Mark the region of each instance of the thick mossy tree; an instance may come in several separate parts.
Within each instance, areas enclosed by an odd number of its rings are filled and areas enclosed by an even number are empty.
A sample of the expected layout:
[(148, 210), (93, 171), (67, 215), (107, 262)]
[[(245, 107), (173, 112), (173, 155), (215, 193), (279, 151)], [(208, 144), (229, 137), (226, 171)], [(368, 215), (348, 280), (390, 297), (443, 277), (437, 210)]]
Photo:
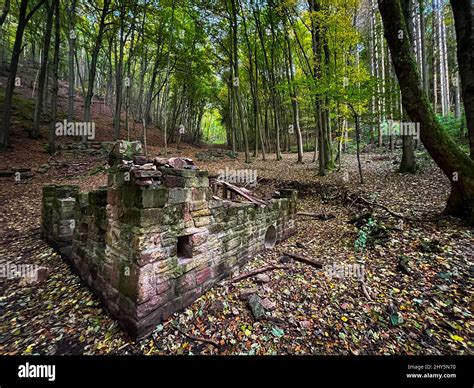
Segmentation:
[[(420, 123), (420, 136), (425, 147), (436, 163), (451, 181), (451, 193), (444, 213), (450, 215), (462, 218), (474, 226), (474, 162), (454, 141), (439, 122), (423, 90), (410, 41), (406, 22), (400, 0), (379, 0), (379, 9), (382, 17), (384, 28), (384, 33), (389, 46), (393, 63), (400, 86), (402, 97), (402, 103), (411, 120)], [(472, 50), (472, 47), (460, 46), (467, 50)]]
[(474, 159), (474, 2), (471, 0), (451, 0), (451, 5), (454, 15), (457, 44), (457, 56), (461, 81), (461, 93), (464, 105), (466, 118), (467, 127), (469, 132), (470, 150), (471, 159)]

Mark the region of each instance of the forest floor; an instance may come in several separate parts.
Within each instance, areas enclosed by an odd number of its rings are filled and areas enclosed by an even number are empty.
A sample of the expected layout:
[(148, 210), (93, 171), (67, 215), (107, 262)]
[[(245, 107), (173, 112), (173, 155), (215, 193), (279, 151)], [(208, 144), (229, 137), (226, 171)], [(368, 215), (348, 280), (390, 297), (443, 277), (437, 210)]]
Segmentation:
[[(45, 151), (45, 135), (48, 129), (43, 126), (43, 139), (33, 140), (26, 136), (34, 106), (30, 83), (34, 76), (25, 74), (14, 98), (12, 148), (0, 153), (1, 169), (29, 168), (36, 173), (30, 178), (16, 183), (12, 177), (0, 178), (0, 262), (45, 265), (51, 270), (46, 280), (33, 287), (13, 279), (0, 281), (0, 354), (473, 354), (473, 230), (462, 225), (459, 220), (439, 217), (449, 193), (449, 182), (425, 153), (418, 153), (419, 171), (414, 175), (396, 173), (400, 153), (362, 154), (362, 161), (365, 183), (360, 185), (355, 155), (343, 155), (341, 170), (324, 177), (317, 176), (311, 153), (305, 154), (305, 164), (295, 164), (295, 154), (285, 154), (280, 162), (270, 154), (267, 161), (254, 159), (252, 164), (243, 164), (243, 158), (200, 162), (194, 155), (202, 149), (183, 144), (179, 150), (170, 146), (170, 156), (187, 156), (195, 159), (197, 165), (215, 175), (222, 169), (256, 169), (259, 182), (255, 193), (265, 196), (286, 185), (299, 190), (299, 211), (330, 215), (326, 221), (302, 216), (298, 217), (296, 234), (273, 249), (253, 257), (240, 270), (241, 274), (279, 261), (285, 251), (311, 257), (325, 265), (363, 263), (365, 267), (365, 291), (357, 279), (331, 277), (326, 269), (320, 270), (298, 262), (291, 262), (286, 269), (267, 272), (269, 282), (258, 283), (254, 277), (229, 285), (216, 285), (184, 311), (177, 313), (157, 327), (150, 337), (135, 343), (103, 309), (99, 301), (64, 261), (40, 237), (41, 209), (41, 191), (44, 184), (76, 184), (86, 191), (106, 184), (105, 156), (63, 151), (52, 158)], [(370, 212), (383, 233), (361, 252), (354, 249), (361, 224), (349, 223), (353, 216)], [(240, 295), (251, 287), (274, 308), (265, 320), (255, 321), (247, 303)], [(112, 122), (110, 109), (102, 104), (94, 104), (92, 114), (97, 126), (97, 140), (111, 140)], [(150, 154), (158, 155), (162, 137), (151, 125), (149, 134)], [(67, 83), (61, 83), (59, 101), (62, 112), (66, 110)], [(360, 199), (377, 203), (407, 218), (393, 217), (383, 208), (364, 204)], [(142, 130), (137, 126), (131, 132), (131, 139), (139, 138)], [(75, 114), (82, 116), (81, 99), (78, 95)], [(400, 270), (400, 259), (407, 263), (409, 275)], [(45, 172), (38, 173), (38, 166), (49, 165)], [(0, 76), (0, 86), (6, 80)]]
[[(47, 162), (52, 166), (47, 172), (17, 183), (11, 178), (0, 178), (0, 258), (14, 263), (46, 265), (51, 271), (47, 279), (36, 286), (24, 285), (16, 279), (0, 282), (0, 354), (473, 354), (472, 331), (474, 322), (472, 314), (473, 231), (456, 219), (439, 217), (449, 192), (449, 182), (427, 156), (419, 155), (420, 171), (413, 175), (396, 173), (398, 154), (362, 154), (365, 184), (359, 184), (355, 155), (343, 155), (341, 170), (322, 177), (316, 176), (316, 163), (311, 162), (312, 154), (305, 154), (305, 164), (295, 164), (295, 154), (284, 154), (283, 160), (277, 162), (271, 154), (266, 161), (256, 160), (251, 164), (242, 163), (243, 158), (196, 163), (201, 169), (209, 169), (211, 175), (216, 175), (219, 169), (256, 169), (259, 178), (258, 195), (267, 195), (283, 185), (299, 189), (299, 212), (324, 213), (335, 217), (323, 220), (299, 216), (295, 235), (275, 247), (252, 258), (239, 270), (241, 274), (279, 261), (283, 253), (288, 251), (316, 259), (326, 265), (364, 263), (365, 267), (365, 291), (358, 279), (330, 277), (328, 272), (297, 262), (291, 262), (287, 268), (267, 272), (268, 282), (259, 283), (253, 277), (228, 285), (216, 285), (184, 311), (176, 314), (158, 326), (150, 337), (135, 343), (103, 309), (99, 301), (66, 264), (40, 237), (41, 207), (41, 189), (46, 183), (79, 184), (84, 191), (106, 184), (105, 157), (76, 154), (55, 156), (53, 161), (37, 141), (22, 139), (21, 146), (0, 154), (2, 168), (35, 168)], [(354, 216), (369, 211), (386, 234), (361, 252), (353, 248), (360, 232), (358, 227), (348, 222)], [(255, 287), (257, 293), (274, 307), (266, 319), (255, 321), (246, 301), (241, 298), (242, 290)], [(382, 208), (365, 205), (356, 199), (362, 197), (369, 202), (376, 202), (415, 221), (392, 216)], [(170, 154), (195, 158), (198, 149), (187, 146), (182, 150), (170, 149)], [(410, 275), (400, 270), (400, 258), (407, 263)], [(151, 146), (151, 155), (159, 151)]]

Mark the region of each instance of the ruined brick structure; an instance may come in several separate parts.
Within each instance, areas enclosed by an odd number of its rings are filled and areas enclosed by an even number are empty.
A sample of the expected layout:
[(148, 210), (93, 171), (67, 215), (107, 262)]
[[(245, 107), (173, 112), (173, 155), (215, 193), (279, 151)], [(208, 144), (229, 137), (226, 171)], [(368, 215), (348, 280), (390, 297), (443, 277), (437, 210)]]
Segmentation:
[(175, 157), (174, 169), (165, 159), (135, 156), (140, 150), (140, 143), (118, 142), (111, 154), (108, 186), (83, 194), (74, 186), (45, 186), (43, 190), (43, 209), (42, 232), (45, 239), (65, 256), (81, 277), (102, 300), (108, 310), (135, 339), (150, 334), (158, 323), (190, 304), (218, 281), (228, 276), (255, 254), (292, 234), (295, 230), (296, 194), (293, 190), (280, 190), (278, 198), (270, 199), (265, 206), (247, 202), (236, 202), (216, 197), (210, 188), (207, 171), (202, 171)]

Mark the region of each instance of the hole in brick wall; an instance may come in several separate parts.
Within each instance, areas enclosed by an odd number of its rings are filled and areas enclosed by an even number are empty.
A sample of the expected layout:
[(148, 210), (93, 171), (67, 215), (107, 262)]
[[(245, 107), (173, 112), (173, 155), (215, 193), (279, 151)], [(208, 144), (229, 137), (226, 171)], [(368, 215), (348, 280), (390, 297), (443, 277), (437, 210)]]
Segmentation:
[(180, 236), (178, 237), (177, 248), (177, 255), (179, 259), (188, 259), (192, 258), (192, 253), (191, 236), (193, 235), (183, 235), (185, 236)]
[(264, 244), (266, 249), (271, 249), (275, 246), (276, 242), (276, 237), (277, 233), (276, 232), (276, 228), (272, 225), (268, 227), (266, 233), (265, 232)]

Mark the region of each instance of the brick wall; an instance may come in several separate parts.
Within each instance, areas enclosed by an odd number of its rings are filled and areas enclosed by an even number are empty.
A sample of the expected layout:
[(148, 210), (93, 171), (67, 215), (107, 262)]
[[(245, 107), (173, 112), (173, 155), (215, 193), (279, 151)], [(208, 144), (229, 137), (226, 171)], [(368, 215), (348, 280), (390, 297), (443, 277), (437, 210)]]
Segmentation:
[[(228, 276), (255, 254), (265, 249), (265, 235), (274, 232), (277, 242), (287, 237), (295, 231), (296, 193), (292, 190), (282, 190), (279, 197), (269, 201), (267, 206), (257, 206), (251, 203), (240, 203), (215, 198), (209, 186), (207, 172), (185, 164), (183, 168), (171, 168), (164, 159), (157, 158), (133, 157), (139, 150), (138, 144), (121, 142), (111, 156), (108, 187), (85, 193), (78, 193), (77, 188), (58, 186), (46, 186), (43, 192), (43, 234), (52, 245), (67, 237), (71, 248), (66, 255), (83, 280), (98, 294), (110, 312), (135, 339), (148, 335), (159, 322), (190, 304), (218, 281)], [(73, 207), (74, 233), (62, 228), (71, 218), (71, 203)]]

